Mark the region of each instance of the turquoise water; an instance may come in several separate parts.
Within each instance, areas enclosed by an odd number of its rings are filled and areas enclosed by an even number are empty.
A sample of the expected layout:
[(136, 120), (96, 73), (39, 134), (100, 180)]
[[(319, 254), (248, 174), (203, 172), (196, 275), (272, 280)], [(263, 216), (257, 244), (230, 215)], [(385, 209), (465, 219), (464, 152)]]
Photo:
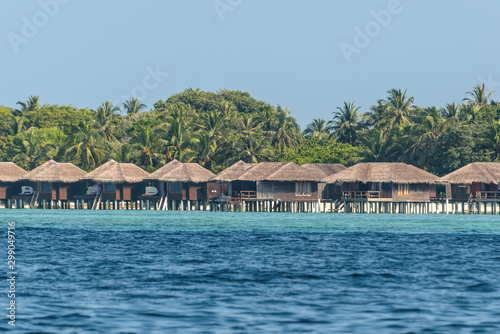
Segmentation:
[[(16, 284), (16, 329), (21, 332), (54, 333), (370, 333), (500, 333), (500, 220), (498, 216), (432, 215), (293, 214), (131, 211), (107, 212), (84, 211), (0, 210), (5, 253), (7, 249), (7, 221), (16, 221), (16, 261), (18, 273)], [(7, 307), (6, 284), (0, 302)], [(6, 318), (0, 324), (0, 330), (9, 328)], [(4, 267), (7, 272), (6, 254)]]

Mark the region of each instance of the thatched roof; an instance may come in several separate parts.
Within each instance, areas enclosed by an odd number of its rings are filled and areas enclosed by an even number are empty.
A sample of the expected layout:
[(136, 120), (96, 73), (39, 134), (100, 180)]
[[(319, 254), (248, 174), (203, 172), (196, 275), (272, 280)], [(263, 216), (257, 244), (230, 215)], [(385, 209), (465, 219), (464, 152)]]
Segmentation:
[(86, 175), (86, 172), (74, 165), (70, 163), (58, 163), (53, 160), (50, 160), (26, 174), (23, 178), (30, 181), (39, 182), (54, 182), (71, 183), (79, 181), (82, 177)]
[(253, 165), (236, 178), (236, 180), (243, 181), (262, 181), (264, 180), (279, 169), (284, 167), (284, 165), (288, 163), (284, 162), (261, 162)]
[(436, 183), (439, 179), (438, 177), (421, 169), (414, 166), (403, 163), (360, 163), (323, 179), (326, 183), (345, 182), (359, 182), (366, 183), (370, 182), (397, 183)]
[(276, 170), (271, 170), (271, 174), (261, 180), (270, 181), (290, 182), (299, 181), (319, 181), (323, 178), (320, 174), (312, 170), (298, 165), (292, 162), (288, 162), (283, 165)]
[(137, 166), (131, 163), (119, 163), (114, 160), (111, 160), (103, 165), (97, 168), (83, 177), (82, 176), (82, 180), (91, 180), (95, 182), (108, 183), (137, 183), (141, 182), (150, 175), (149, 173)]
[(291, 162), (263, 162), (256, 164), (251, 164), (239, 161), (213, 178), (212, 181), (226, 182), (237, 181), (249, 181), (253, 182), (260, 181), (278, 181), (282, 182), (289, 181), (318, 181), (322, 179), (320, 174)]
[(491, 183), (496, 184), (500, 184), (500, 163), (496, 162), (476, 162), (465, 166), (441, 178), (440, 182), (444, 183), (461, 184), (470, 184), (474, 182), (490, 184)]
[(24, 177), (27, 173), (27, 171), (26, 171), (15, 164), (11, 162), (0, 162), (0, 182), (16, 182), (24, 178)]
[(301, 166), (315, 172), (320, 175), (322, 179), (324, 178), (332, 175), (346, 169), (346, 167), (340, 164), (315, 163), (308, 163)]
[(203, 183), (207, 182), (216, 175), (214, 174), (203, 167), (196, 163), (182, 163), (176, 160), (174, 160), (159, 169), (148, 176), (147, 179), (153, 180), (157, 180), (167, 182), (182, 182)]
[(252, 167), (255, 166), (254, 164), (246, 163), (240, 160), (215, 176), (211, 179), (211, 181), (222, 182), (230, 182), (235, 180), (247, 170)]

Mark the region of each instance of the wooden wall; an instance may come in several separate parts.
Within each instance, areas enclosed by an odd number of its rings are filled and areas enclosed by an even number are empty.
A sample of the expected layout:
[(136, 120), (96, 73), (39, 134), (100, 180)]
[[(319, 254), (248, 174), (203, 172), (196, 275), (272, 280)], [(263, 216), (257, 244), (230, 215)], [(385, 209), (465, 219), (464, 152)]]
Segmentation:
[[(392, 198), (394, 202), (426, 202), (430, 201), (431, 193), (431, 189), (429, 184), (410, 184), (410, 195), (398, 195), (398, 185), (393, 183), (392, 188), (392, 194), (393, 194)], [(434, 187), (434, 197), (435, 195), (435, 185)]]
[[(295, 182), (267, 182), (272, 185), (274, 191), (272, 196), (270, 199), (276, 200), (280, 200), (284, 202), (303, 201), (317, 201), (319, 197), (318, 196), (318, 182), (311, 182), (311, 196), (296, 196), (295, 191)], [(269, 199), (263, 196), (258, 194), (258, 198)]]

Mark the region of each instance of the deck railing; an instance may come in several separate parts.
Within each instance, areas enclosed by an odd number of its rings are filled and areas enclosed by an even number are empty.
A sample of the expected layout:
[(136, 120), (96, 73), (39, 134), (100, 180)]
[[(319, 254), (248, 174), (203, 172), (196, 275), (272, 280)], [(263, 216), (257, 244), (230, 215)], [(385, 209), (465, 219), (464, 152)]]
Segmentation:
[(343, 192), (343, 198), (381, 198), (380, 193), (380, 191), (345, 191), (347, 192)]
[(498, 191), (480, 191), (476, 192), (476, 199), (500, 199), (500, 192)]
[(243, 199), (257, 199), (257, 192), (255, 191), (235, 191), (232, 193), (231, 200), (231, 201), (236, 200), (240, 201)]

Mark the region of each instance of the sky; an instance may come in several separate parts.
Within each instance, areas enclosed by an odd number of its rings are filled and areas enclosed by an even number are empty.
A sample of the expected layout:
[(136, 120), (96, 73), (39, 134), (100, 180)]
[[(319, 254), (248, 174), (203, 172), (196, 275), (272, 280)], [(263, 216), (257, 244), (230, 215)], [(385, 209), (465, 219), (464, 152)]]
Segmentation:
[(498, 25), (500, 6), (499, 0), (466, 1), (460, 0), (366, 0), (348, 1), (326, 0), (136, 0), (47, 0), (33, 1), (6, 1), (0, 14), (0, 105), (15, 107), (17, 101), (25, 101), (31, 95), (39, 95), (42, 104), (70, 105), (95, 109), (104, 101), (110, 100), (121, 105), (123, 100), (131, 96), (138, 97), (151, 108), (155, 102), (192, 87), (214, 92), (223, 89), (240, 90), (268, 103), (289, 108), (303, 129), (313, 118), (331, 119), (334, 111), (346, 101), (354, 101), (365, 113), (392, 88), (406, 89), (419, 106), (444, 106), (448, 103), (461, 101), (475, 85), (485, 83), (487, 89), (499, 91), (491, 97), (500, 100), (500, 69), (498, 63), (500, 47), (500, 29)]

